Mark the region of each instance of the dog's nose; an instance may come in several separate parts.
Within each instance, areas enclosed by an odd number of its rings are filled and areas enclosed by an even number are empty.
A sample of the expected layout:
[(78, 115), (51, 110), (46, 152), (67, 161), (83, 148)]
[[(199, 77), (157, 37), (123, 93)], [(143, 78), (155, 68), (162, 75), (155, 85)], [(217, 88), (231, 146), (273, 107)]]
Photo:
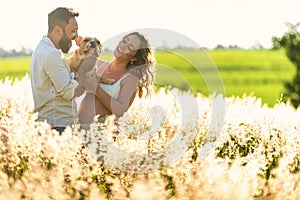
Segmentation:
[(91, 48), (96, 48), (96, 42), (95, 41), (91, 41), (90, 44), (91, 44)]

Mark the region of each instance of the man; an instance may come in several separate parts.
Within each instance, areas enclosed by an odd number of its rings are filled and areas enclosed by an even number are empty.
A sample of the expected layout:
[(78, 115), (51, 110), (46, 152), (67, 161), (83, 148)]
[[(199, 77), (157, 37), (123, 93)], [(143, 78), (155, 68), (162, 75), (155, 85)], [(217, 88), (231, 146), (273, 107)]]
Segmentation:
[(62, 133), (66, 127), (74, 123), (77, 118), (77, 108), (74, 96), (78, 96), (82, 91), (81, 87), (76, 87), (80, 84), (72, 77), (68, 63), (63, 53), (68, 53), (72, 45), (72, 41), (78, 36), (78, 25), (75, 18), (80, 15), (72, 9), (60, 7), (48, 14), (48, 31), (47, 36), (44, 36), (34, 51), (32, 56), (30, 70), (30, 74), (34, 103), (34, 111), (38, 113), (38, 121), (46, 121), (50, 124), (52, 128)]

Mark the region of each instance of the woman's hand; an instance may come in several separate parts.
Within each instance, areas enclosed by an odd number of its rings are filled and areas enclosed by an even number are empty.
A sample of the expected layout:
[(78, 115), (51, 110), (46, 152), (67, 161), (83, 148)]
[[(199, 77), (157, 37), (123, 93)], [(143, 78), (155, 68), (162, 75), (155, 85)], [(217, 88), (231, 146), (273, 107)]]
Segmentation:
[(93, 69), (96, 63), (97, 59), (93, 57), (88, 57), (82, 61), (79, 71), (79, 75), (80, 81), (86, 89), (86, 92), (93, 93), (97, 92), (96, 91), (97, 85), (97, 77)]
[(97, 87), (98, 82), (97, 77), (94, 71), (92, 70), (90, 71), (85, 73), (84, 76), (83, 80), (82, 81), (87, 93), (93, 93), (95, 94)]

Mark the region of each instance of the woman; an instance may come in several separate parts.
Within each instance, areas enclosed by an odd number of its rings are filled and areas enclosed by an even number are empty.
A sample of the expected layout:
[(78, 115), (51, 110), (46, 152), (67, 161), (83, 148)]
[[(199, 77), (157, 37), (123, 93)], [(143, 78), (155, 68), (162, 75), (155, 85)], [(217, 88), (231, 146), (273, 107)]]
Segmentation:
[(84, 124), (93, 122), (94, 115), (99, 115), (100, 118), (113, 113), (117, 118), (123, 115), (128, 109), (134, 100), (137, 94), (141, 98), (143, 95), (144, 89), (146, 89), (146, 97), (150, 92), (150, 87), (152, 86), (154, 78), (154, 72), (153, 68), (155, 62), (154, 53), (146, 37), (140, 33), (134, 32), (123, 37), (121, 41), (118, 44), (114, 51), (114, 58), (112, 62), (107, 62), (99, 60), (96, 62), (95, 71), (98, 77), (104, 77), (116, 80), (115, 84), (109, 85), (96, 82), (96, 77), (91, 80), (83, 80), (83, 85), (91, 84), (95, 84), (95, 90), (91, 91), (86, 91), (86, 95), (81, 103), (78, 111), (79, 123)]

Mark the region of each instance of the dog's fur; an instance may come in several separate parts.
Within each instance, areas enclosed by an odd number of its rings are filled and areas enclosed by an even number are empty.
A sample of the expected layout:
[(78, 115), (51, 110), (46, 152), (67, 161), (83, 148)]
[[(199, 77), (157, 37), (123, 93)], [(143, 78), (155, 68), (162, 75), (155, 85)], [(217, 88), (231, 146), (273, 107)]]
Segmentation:
[[(75, 73), (75, 77), (79, 76), (78, 75), (78, 71), (83, 60), (88, 57), (93, 57), (98, 58), (102, 52), (102, 46), (101, 41), (94, 37), (84, 37), (79, 36), (75, 41), (77, 46), (79, 46), (79, 48), (75, 50), (68, 60), (71, 72)], [(111, 79), (103, 77), (99, 77), (99, 82), (101, 82), (107, 84), (112, 84), (116, 81), (113, 79)]]

